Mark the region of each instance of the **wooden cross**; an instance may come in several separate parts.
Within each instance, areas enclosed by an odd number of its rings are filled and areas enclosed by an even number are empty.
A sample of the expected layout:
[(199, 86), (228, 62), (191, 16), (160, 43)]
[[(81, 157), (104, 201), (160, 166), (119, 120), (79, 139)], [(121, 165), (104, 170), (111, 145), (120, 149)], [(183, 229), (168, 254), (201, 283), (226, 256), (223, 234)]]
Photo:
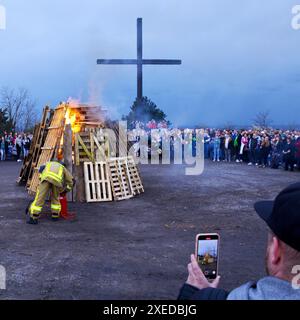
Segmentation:
[(137, 59), (98, 59), (96, 64), (107, 65), (137, 65), (137, 98), (140, 102), (143, 97), (143, 65), (181, 65), (182, 61), (180, 60), (176, 60), (154, 59), (143, 59), (143, 41), (142, 22), (142, 18), (138, 18), (137, 21)]

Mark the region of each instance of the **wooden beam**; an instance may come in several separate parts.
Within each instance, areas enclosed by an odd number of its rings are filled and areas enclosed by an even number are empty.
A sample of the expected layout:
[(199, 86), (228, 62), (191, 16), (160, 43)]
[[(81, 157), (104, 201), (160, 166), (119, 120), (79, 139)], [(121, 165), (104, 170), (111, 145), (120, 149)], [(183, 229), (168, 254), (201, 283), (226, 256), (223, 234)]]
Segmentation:
[[(73, 135), (71, 125), (66, 125), (65, 128), (64, 133), (63, 146), (63, 150), (64, 162), (66, 167), (71, 174), (73, 174), (72, 154), (72, 137)], [(72, 193), (68, 193), (67, 198), (68, 201), (73, 201), (73, 198)]]

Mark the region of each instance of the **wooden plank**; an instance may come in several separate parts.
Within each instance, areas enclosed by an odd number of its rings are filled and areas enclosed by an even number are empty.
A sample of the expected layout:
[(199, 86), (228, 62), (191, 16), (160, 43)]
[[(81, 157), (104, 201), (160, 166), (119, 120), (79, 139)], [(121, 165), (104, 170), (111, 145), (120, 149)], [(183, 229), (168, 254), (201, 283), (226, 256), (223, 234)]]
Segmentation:
[(127, 162), (128, 160), (128, 166), (130, 178), (132, 182), (132, 186), (134, 194), (139, 194), (144, 193), (144, 188), (141, 179), (140, 174), (136, 165), (133, 157), (131, 156), (129, 156)]
[(74, 167), (74, 177), (76, 181), (76, 183), (74, 193), (75, 197), (75, 201), (80, 202), (86, 202), (85, 184), (84, 181), (84, 173), (83, 164), (81, 164), (79, 165)]
[(95, 162), (94, 155), (95, 150), (94, 145), (94, 141), (93, 137), (95, 136), (93, 134), (90, 130), (89, 143), (90, 143), (91, 155), (92, 162)]
[(79, 134), (77, 132), (75, 135), (75, 165), (78, 166), (80, 165), (80, 160), (79, 149), (79, 145), (78, 138)]
[[(73, 154), (73, 150), (72, 146), (73, 142), (73, 134), (72, 130), (71, 125), (66, 125), (64, 129), (63, 142), (63, 153), (65, 166), (72, 175), (73, 175), (73, 162), (72, 158)], [(73, 189), (72, 192), (68, 193), (67, 195), (67, 199), (69, 202), (74, 200), (73, 197)]]
[(50, 127), (58, 127), (55, 129), (49, 129), (47, 133), (45, 141), (42, 147), (46, 148), (40, 152), (38, 159), (37, 164), (32, 177), (28, 190), (30, 194), (35, 194), (36, 191), (39, 184), (39, 173), (38, 171), (40, 167), (50, 161), (59, 147), (60, 142), (62, 134), (64, 128), (65, 120), (66, 108), (62, 107), (60, 104), (55, 110), (51, 122)]
[(79, 146), (80, 144), (86, 154), (90, 160), (91, 161), (93, 162), (93, 158), (91, 153), (87, 148), (82, 139), (80, 135), (78, 135), (78, 138)]
[(127, 169), (126, 167), (127, 165), (126, 160), (125, 162), (123, 158), (115, 158), (107, 161), (109, 168), (110, 181), (111, 181), (112, 188), (114, 199), (117, 201), (119, 201), (131, 198), (134, 196), (133, 192), (130, 186), (130, 183)]
[(98, 162), (94, 163), (90, 162), (84, 162), (84, 177), (85, 181), (86, 201), (89, 202), (103, 202), (112, 201), (112, 195), (111, 186), (108, 173), (108, 167), (106, 162)]

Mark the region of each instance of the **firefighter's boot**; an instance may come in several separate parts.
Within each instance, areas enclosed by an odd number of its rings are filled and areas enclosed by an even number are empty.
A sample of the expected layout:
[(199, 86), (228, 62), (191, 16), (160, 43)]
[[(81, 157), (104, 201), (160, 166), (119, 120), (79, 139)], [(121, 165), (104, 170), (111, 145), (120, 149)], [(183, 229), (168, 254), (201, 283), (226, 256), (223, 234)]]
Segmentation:
[(30, 218), (27, 222), (27, 224), (36, 225), (38, 224), (38, 220), (37, 219), (33, 219), (31, 216)]

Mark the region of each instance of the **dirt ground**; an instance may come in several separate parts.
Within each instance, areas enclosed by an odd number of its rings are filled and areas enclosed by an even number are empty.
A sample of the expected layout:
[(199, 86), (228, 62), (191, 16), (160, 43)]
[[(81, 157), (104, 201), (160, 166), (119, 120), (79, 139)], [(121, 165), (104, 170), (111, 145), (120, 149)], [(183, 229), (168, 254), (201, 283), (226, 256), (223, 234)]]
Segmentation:
[(253, 209), (253, 203), (260, 199), (271, 199), (285, 186), (300, 179), (300, 174), (268, 169), (260, 169), (239, 164), (222, 164), (206, 163), (205, 172), (200, 176), (185, 176), (183, 166), (142, 166), (141, 171), (146, 193), (129, 201), (100, 204), (71, 204), (69, 208), (77, 213), (77, 220), (73, 222), (67, 221), (52, 222), (47, 216), (42, 217), (38, 226), (26, 225), (24, 211), (29, 199), (24, 189), (14, 184), (21, 165), (9, 162), (0, 164), (0, 264), (7, 269), (7, 289), (0, 292), (0, 299), (175, 299), (187, 275), (186, 267), (189, 260), (189, 255), (194, 251), (195, 235), (200, 232), (217, 232), (221, 234), (220, 263), (220, 273), (222, 277), (222, 286), (227, 289), (231, 289), (247, 281), (257, 279), (265, 274), (264, 257), (266, 238), (266, 226), (256, 215)]

